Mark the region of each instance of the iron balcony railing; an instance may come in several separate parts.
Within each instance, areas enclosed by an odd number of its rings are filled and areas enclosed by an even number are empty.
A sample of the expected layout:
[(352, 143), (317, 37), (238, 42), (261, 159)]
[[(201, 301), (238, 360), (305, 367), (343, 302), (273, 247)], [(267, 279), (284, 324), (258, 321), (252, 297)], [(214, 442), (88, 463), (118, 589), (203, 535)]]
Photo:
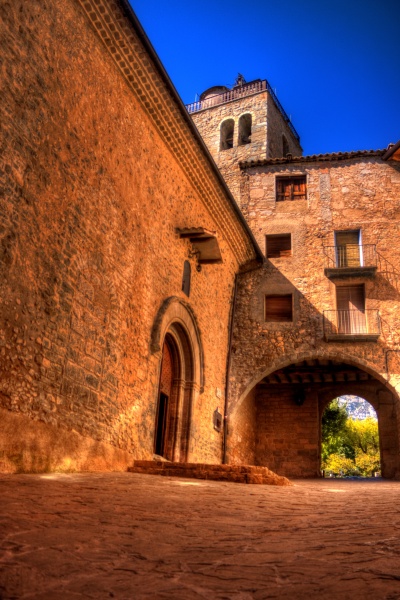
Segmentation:
[(324, 246), (325, 264), (325, 268), (332, 269), (356, 268), (373, 267), (377, 267), (377, 256), (375, 244), (368, 244), (364, 245), (354, 244), (349, 244), (341, 246)]
[(263, 91), (268, 91), (282, 115), (295, 138), (300, 142), (300, 137), (291, 122), (291, 120), (283, 108), (274, 91), (267, 80), (260, 80), (234, 87), (232, 90), (211, 97), (204, 100), (200, 100), (185, 106), (189, 113), (194, 113), (204, 109), (219, 105)]
[(324, 311), (324, 334), (326, 338), (347, 336), (349, 339), (353, 338), (368, 337), (378, 337), (381, 332), (379, 311), (376, 309), (367, 309), (365, 310), (328, 310)]

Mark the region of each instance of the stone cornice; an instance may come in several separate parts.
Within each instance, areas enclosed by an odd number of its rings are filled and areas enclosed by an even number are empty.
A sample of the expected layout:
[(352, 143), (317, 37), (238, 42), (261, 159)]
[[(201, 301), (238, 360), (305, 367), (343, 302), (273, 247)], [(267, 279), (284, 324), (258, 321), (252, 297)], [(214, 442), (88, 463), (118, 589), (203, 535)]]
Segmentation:
[(127, 83), (157, 128), (161, 136), (172, 152), (218, 226), (218, 230), (230, 247), (240, 265), (256, 257), (262, 260), (262, 254), (248, 226), (233, 199), (184, 107), (136, 18), (125, 0), (77, 0), (82, 7), (93, 27)]

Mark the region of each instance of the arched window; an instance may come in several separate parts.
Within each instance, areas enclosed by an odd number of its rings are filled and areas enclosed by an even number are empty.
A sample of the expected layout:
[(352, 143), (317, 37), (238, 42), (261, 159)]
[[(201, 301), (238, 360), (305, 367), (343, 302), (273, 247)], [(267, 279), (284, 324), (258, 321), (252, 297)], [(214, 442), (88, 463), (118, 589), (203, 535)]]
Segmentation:
[(251, 143), (252, 125), (252, 118), (251, 114), (245, 114), (240, 117), (239, 122), (238, 146), (245, 145)]
[(189, 261), (185, 261), (184, 264), (183, 274), (182, 281), (182, 291), (189, 297), (190, 293), (191, 275), (191, 266)]
[(234, 119), (228, 119), (223, 121), (220, 128), (220, 150), (224, 150), (229, 149), (233, 147), (234, 129)]
[(289, 145), (286, 137), (284, 136), (286, 135), (282, 135), (282, 156), (285, 157), (289, 152)]

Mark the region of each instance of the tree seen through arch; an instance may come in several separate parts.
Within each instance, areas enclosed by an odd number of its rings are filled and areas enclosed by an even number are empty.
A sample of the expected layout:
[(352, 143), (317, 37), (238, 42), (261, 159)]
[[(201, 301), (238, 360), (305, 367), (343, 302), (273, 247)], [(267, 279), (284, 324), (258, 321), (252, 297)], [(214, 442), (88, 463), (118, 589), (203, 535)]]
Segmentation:
[(377, 415), (372, 406), (364, 399), (354, 396), (346, 396), (333, 399), (323, 412), (322, 420), (321, 467), (327, 476), (343, 476), (370, 477), (380, 473), (380, 448)]

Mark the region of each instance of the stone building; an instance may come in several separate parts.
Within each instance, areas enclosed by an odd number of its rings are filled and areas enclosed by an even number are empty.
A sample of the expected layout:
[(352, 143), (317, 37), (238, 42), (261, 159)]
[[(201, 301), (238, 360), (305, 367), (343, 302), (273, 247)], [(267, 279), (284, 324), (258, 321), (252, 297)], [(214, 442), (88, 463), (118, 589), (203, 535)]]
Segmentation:
[(1, 250), (0, 361), (0, 468), (27, 471), (124, 468), (135, 458), (151, 458), (155, 451), (171, 460), (221, 462), (222, 434), (214, 425), (214, 413), (224, 407), (231, 302), (236, 272), (262, 258), (261, 252), (207, 150), (128, 3), (122, 0), (0, 1), (2, 48), (0, 246)]
[[(286, 476), (317, 476), (320, 470), (321, 419), (324, 408), (333, 398), (343, 394), (359, 395), (368, 400), (377, 411), (381, 443), (382, 472), (385, 477), (400, 476), (399, 434), (400, 348), (398, 307), (400, 299), (399, 197), (400, 193), (399, 143), (387, 151), (366, 151), (302, 157), (298, 138), (279, 103), (271, 94), (267, 83), (253, 82), (248, 86), (236, 87), (211, 98), (212, 107), (207, 106), (209, 90), (198, 105), (188, 105), (194, 120), (226, 178), (266, 258), (265, 264), (239, 276), (235, 304), (228, 403), (227, 462), (264, 465)], [(245, 146), (240, 144), (242, 115), (251, 115)], [(231, 124), (233, 144), (226, 144), (226, 122)]]
[(267, 81), (245, 82), (241, 75), (232, 90), (218, 86), (207, 90), (196, 104), (185, 108), (126, 0), (66, 0), (59, 2), (0, 0), (2, 48), (0, 266), (0, 470), (12, 471), (123, 469), (135, 459), (162, 455), (166, 460), (265, 465), (284, 475), (315, 476), (319, 471), (321, 411), (338, 394), (360, 394), (378, 410), (384, 476), (399, 476), (399, 398), (398, 247), (399, 143), (390, 150), (303, 157), (299, 137)]

